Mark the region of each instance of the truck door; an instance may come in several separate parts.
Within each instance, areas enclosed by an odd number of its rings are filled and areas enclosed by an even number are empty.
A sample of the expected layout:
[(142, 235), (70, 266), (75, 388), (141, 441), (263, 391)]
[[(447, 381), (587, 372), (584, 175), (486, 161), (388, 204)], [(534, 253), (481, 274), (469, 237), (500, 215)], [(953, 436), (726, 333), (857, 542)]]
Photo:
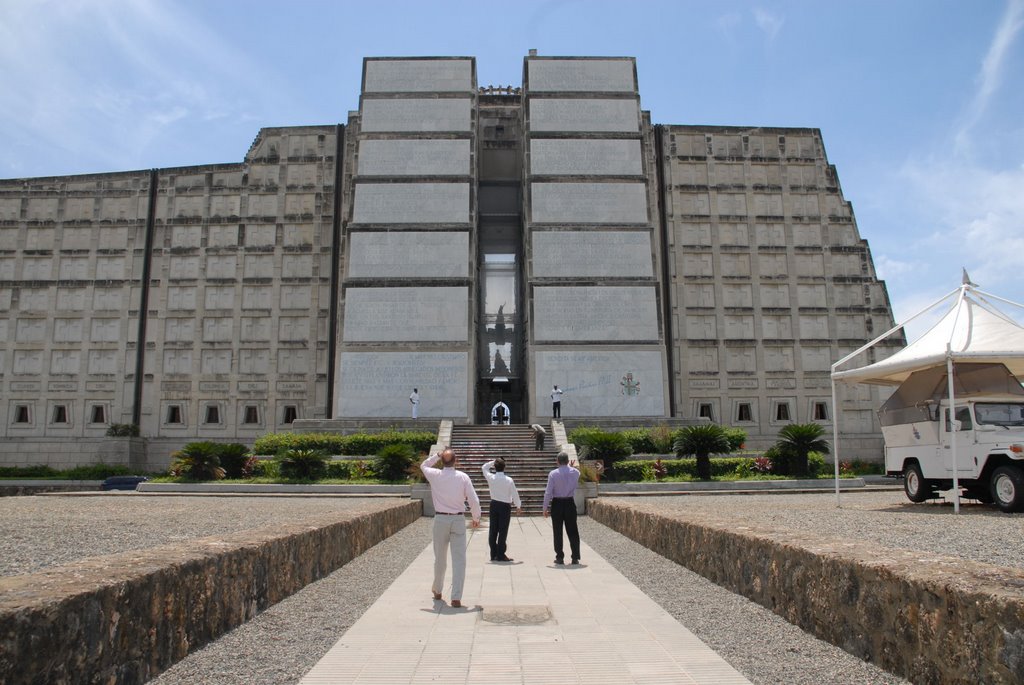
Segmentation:
[(957, 457), (957, 469), (958, 477), (974, 477), (976, 468), (974, 461), (975, 453), (975, 440), (973, 419), (969, 407), (957, 407), (955, 416), (960, 425), (958, 430), (954, 432), (949, 419), (949, 408), (944, 408), (943, 447), (941, 452), (942, 468), (947, 477), (952, 477), (952, 470), (951, 439), (956, 439)]

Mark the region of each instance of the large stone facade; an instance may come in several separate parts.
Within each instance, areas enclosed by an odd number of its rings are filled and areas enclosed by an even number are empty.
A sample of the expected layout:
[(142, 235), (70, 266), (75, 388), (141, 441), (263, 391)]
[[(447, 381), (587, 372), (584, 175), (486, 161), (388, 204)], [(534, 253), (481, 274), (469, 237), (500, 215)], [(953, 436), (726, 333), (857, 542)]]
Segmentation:
[[(262, 129), (242, 163), (0, 182), (0, 462), (66, 465), (103, 458), (110, 423), (136, 423), (144, 440), (127, 451), (134, 462), (160, 466), (179, 445), (197, 439), (250, 441), (262, 432), (288, 429), (296, 419), (408, 419), (410, 391), (420, 390), (420, 418), (487, 422), (497, 401), (511, 408), (513, 423), (549, 418), (551, 385), (563, 388), (563, 414), (583, 419), (701, 417), (747, 429), (753, 445), (769, 441), (786, 422), (833, 421), (829, 365), (893, 325), (889, 302), (817, 130), (655, 125), (641, 108), (635, 65), (631, 58), (525, 58), (522, 87), (478, 88), (473, 58), (367, 58), (360, 102), (346, 124)], [(842, 388), (841, 430), (858, 456), (880, 456), (876, 389)]]

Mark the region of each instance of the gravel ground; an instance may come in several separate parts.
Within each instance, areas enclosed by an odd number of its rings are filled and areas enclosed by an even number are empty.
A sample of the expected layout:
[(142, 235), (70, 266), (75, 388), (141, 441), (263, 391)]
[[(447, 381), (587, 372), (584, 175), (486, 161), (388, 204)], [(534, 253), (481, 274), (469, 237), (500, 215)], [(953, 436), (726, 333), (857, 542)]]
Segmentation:
[(32, 496), (0, 498), (0, 576), (31, 573), (50, 566), (65, 564), (87, 557), (149, 548), (167, 543), (270, 526), (344, 509), (353, 511), (381, 505), (382, 499), (369, 498), (245, 497), (175, 497), (120, 493), (86, 496)]
[[(896, 684), (905, 682), (807, 634), (763, 608), (712, 583), (585, 517), (580, 521), (583, 540), (754, 683), (798, 685)], [(429, 518), (419, 520), (319, 582), (313, 584), (176, 665), (152, 682), (162, 685), (192, 683), (281, 685), (296, 683), (424, 549), (429, 538)], [(116, 552), (184, 538), (256, 527), (347, 506), (359, 506), (359, 500), (276, 498), (272, 500), (248, 498), (194, 498), (142, 497), (113, 501), (35, 497), (0, 499), (0, 562), (8, 566), (8, 551), (41, 567), (83, 556), (60, 548), (72, 544), (88, 547), (88, 554)], [(656, 497), (658, 508), (712, 515), (722, 521), (801, 530), (813, 535), (846, 537), (1017, 567), (1024, 565), (1024, 517), (1002, 514), (989, 507), (965, 503), (956, 517), (948, 504), (910, 505), (900, 491), (843, 494), (841, 509), (836, 508), (834, 495), (749, 495)], [(133, 544), (126, 546), (123, 539), (129, 526)], [(48, 536), (59, 539), (45, 544), (35, 538)], [(47, 554), (59, 555), (63, 560), (48, 559)]]
[[(847, 492), (841, 495), (841, 508), (836, 508), (835, 494), (772, 494), (664, 497), (645, 497), (637, 499), (667, 515), (692, 513), (713, 517), (719, 522), (799, 531), (820, 537), (852, 539), (873, 542), (886, 547), (928, 552), (1014, 568), (1024, 567), (1024, 514), (1004, 514), (992, 505), (961, 502), (960, 514), (955, 514), (952, 503), (940, 501), (915, 504), (908, 501), (901, 490)], [(620, 502), (629, 505), (630, 498), (618, 498)]]

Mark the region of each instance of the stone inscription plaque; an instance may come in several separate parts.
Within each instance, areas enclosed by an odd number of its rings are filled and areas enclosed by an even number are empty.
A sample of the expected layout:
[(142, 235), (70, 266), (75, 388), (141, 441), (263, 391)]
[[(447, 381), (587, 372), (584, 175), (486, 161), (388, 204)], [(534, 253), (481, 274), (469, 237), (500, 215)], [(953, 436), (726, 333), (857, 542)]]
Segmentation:
[(417, 388), (420, 396), (419, 418), (440, 417), (463, 419), (468, 416), (468, 352), (342, 352), (340, 360), (337, 411), (337, 417), (411, 417), (411, 405), (408, 398), (413, 388)]
[(419, 224), (442, 223), (469, 223), (469, 183), (361, 183), (356, 185), (353, 218), (353, 223), (400, 223)]
[(612, 232), (578, 231), (534, 231), (532, 235), (533, 275), (537, 277), (628, 277), (653, 276), (653, 259), (650, 233), (646, 231), (616, 231)]
[(429, 277), (469, 277), (469, 234), (464, 232), (354, 232), (350, 236), (350, 252), (347, 276), (353, 278), (376, 278), (387, 277), (406, 278)]
[(635, 99), (545, 99), (531, 99), (529, 103), (530, 117), (530, 127), (532, 131), (597, 132), (628, 132), (633, 133), (639, 131), (639, 105)]
[(657, 307), (654, 288), (643, 286), (582, 286), (578, 287), (538, 287), (534, 289), (534, 333), (536, 341), (655, 341), (659, 340)]
[(470, 142), (467, 138), (459, 140), (364, 140), (359, 143), (358, 175), (404, 176), (411, 175), (431, 176), (470, 175)]
[(641, 145), (639, 140), (542, 139), (531, 140), (531, 173), (535, 175), (575, 175), (610, 176), (643, 175), (641, 160)]
[(646, 183), (531, 183), (531, 221), (538, 223), (582, 223), (605, 224), (630, 223), (646, 224), (648, 220)]
[(529, 91), (576, 91), (635, 92), (634, 64), (632, 59), (612, 59), (582, 60), (560, 59), (555, 60), (539, 59), (528, 61)]
[(458, 59), (448, 60), (431, 59), (427, 60), (366, 60), (363, 92), (451, 92), (470, 91), (474, 89), (472, 59)]
[(459, 132), (470, 131), (472, 126), (471, 107), (472, 103), (469, 98), (448, 98), (444, 99), (365, 99), (362, 104), (361, 132)]
[(637, 349), (606, 351), (564, 351), (536, 352), (534, 365), (533, 400), (539, 417), (551, 416), (550, 390), (557, 383), (563, 391), (561, 406), (563, 417), (665, 416), (663, 356), (661, 351)]
[(466, 342), (468, 338), (468, 287), (441, 287), (350, 288), (346, 290), (343, 340), (347, 342)]

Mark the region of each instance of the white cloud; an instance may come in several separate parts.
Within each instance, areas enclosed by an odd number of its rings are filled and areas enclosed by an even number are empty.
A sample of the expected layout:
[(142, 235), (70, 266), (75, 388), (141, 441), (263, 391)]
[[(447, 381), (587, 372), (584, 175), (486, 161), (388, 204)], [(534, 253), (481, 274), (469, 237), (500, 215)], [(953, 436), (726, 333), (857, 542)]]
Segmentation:
[(755, 21), (758, 27), (765, 35), (769, 43), (773, 42), (776, 37), (781, 30), (784, 23), (784, 19), (761, 8), (755, 8), (753, 11)]
[(955, 144), (958, 152), (965, 153), (970, 147), (970, 136), (973, 129), (985, 114), (994, 95), (1002, 84), (1004, 68), (1007, 57), (1019, 32), (1024, 26), (1024, 0), (1009, 0), (1006, 10), (998, 25), (976, 80), (978, 85), (955, 135)]

